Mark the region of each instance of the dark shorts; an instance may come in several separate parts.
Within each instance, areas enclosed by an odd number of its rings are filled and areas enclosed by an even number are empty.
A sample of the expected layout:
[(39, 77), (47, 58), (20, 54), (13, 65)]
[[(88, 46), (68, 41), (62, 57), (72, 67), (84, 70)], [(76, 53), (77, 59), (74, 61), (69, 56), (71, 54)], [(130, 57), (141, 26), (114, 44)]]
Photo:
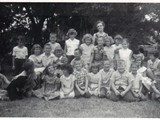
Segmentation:
[(16, 57), (15, 62), (15, 69), (14, 74), (16, 75), (20, 74), (23, 70), (23, 64), (24, 64), (26, 60), (24, 59), (17, 59)]

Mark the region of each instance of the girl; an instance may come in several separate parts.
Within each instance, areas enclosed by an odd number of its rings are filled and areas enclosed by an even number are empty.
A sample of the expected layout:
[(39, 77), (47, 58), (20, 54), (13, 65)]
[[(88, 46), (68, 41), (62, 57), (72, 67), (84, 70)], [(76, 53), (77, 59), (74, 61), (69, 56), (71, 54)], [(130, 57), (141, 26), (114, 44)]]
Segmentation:
[(101, 70), (102, 67), (103, 69), (103, 61), (107, 59), (107, 56), (104, 50), (104, 45), (103, 47), (104, 42), (104, 38), (102, 37), (98, 37), (97, 41), (98, 43), (98, 45), (94, 47), (91, 53), (91, 62), (89, 63), (95, 63), (99, 64)]
[(30, 55), (29, 59), (33, 61), (34, 63), (35, 68), (39, 68), (43, 66), (42, 63), (42, 59), (41, 55), (42, 51), (42, 47), (38, 44), (36, 44), (32, 47), (31, 52), (32, 55)]
[(112, 75), (112, 74), (114, 71), (111, 67), (111, 62), (109, 60), (105, 60), (107, 61), (104, 61), (104, 66), (102, 70), (100, 70), (101, 79), (101, 83), (100, 87), (101, 85), (100, 93), (100, 97), (103, 97), (101, 98), (105, 97), (109, 98), (111, 92), (111, 88), (110, 79)]
[(10, 83), (10, 81), (2, 74), (0, 74), (0, 100), (8, 100), (9, 99), (7, 95), (7, 91), (5, 90), (6, 88)]
[(88, 73), (88, 79), (89, 81), (88, 90), (91, 95), (98, 96), (100, 95), (100, 90), (101, 80), (101, 76), (99, 72), (99, 68), (100, 69), (98, 64), (93, 63), (93, 65), (92, 63), (90, 70), (91, 68), (91, 73)]
[(63, 74), (60, 78), (61, 85), (60, 92), (60, 98), (74, 98), (75, 97), (74, 86), (74, 82), (76, 78), (75, 77), (73, 74), (73, 69), (71, 65), (69, 64), (65, 64), (61, 66), (61, 68), (63, 72)]
[(106, 37), (104, 36), (108, 37), (108, 34), (104, 32), (105, 24), (103, 21), (99, 20), (96, 22), (96, 25), (98, 32), (93, 35), (93, 44), (96, 45), (97, 45), (97, 38), (100, 37)]
[(75, 97), (80, 98), (78, 97), (82, 97), (80, 96), (88, 98), (90, 97), (89, 91), (88, 93), (88, 76), (87, 78), (88, 73), (87, 70), (86, 70), (82, 67), (82, 63), (80, 61), (76, 61), (74, 65), (75, 69), (74, 68), (74, 73), (72, 74), (74, 74), (76, 79), (75, 84)]
[(131, 62), (132, 50), (131, 50), (127, 47), (129, 46), (128, 39), (124, 38), (126, 39), (123, 39), (122, 45), (122, 49), (119, 50), (119, 59), (121, 59), (125, 61), (126, 67), (125, 69), (127, 69), (125, 70), (129, 72), (130, 70)]
[(91, 53), (94, 47), (93, 42), (92, 35), (90, 34), (85, 34), (83, 37), (82, 42), (83, 40), (83, 44), (80, 45), (80, 49), (82, 50), (82, 57), (81, 57), (84, 61), (86, 68), (86, 69), (90, 69), (89, 68), (91, 57)]
[(107, 56), (108, 60), (112, 61), (111, 62), (111, 65), (113, 69), (114, 67), (113, 63), (114, 53), (114, 49), (111, 45), (111, 39), (113, 39), (109, 36), (110, 37), (106, 37), (104, 38), (105, 40), (106, 47), (105, 45), (104, 50)]
[(34, 63), (30, 60), (28, 58), (24, 64), (24, 71), (20, 74), (14, 77), (13, 79), (7, 88), (8, 95), (10, 99), (10, 100), (14, 100), (21, 99), (25, 96), (28, 95), (26, 96), (30, 96), (32, 89), (34, 89), (36, 86), (36, 79), (38, 79), (38, 78), (35, 73), (34, 68)]
[(60, 82), (59, 78), (55, 75), (55, 71), (56, 67), (51, 65), (50, 65), (46, 67), (43, 73), (43, 78), (42, 78), (44, 82), (44, 83), (41, 89), (39, 89), (35, 91), (33, 91), (34, 95), (40, 98), (44, 98), (46, 101), (60, 97), (59, 96), (59, 92), (58, 87), (60, 83)]
[(69, 38), (69, 39), (65, 41), (65, 49), (64, 50), (67, 56), (69, 64), (71, 62), (74, 57), (74, 53), (75, 49), (77, 49), (79, 47), (80, 43), (80, 41), (74, 37), (78, 36), (77, 35), (77, 31), (74, 29), (69, 29), (67, 35)]

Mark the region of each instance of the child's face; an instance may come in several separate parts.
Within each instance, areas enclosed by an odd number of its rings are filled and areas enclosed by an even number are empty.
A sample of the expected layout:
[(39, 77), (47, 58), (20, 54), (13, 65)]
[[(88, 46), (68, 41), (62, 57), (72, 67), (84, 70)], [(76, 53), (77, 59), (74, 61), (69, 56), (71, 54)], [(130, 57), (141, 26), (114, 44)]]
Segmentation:
[(80, 52), (77, 50), (73, 52), (75, 53), (74, 54), (75, 58), (80, 58), (81, 56)]
[(47, 70), (48, 70), (48, 73), (53, 75), (55, 70), (56, 69), (52, 66), (49, 66)]
[(39, 48), (35, 48), (34, 53), (36, 55), (40, 55), (41, 51), (41, 49)]
[(63, 55), (63, 51), (60, 49), (58, 49), (54, 51), (55, 56), (57, 57), (61, 57)]
[(69, 74), (67, 70), (62, 70), (64, 75), (65, 75), (65, 76)]
[(103, 45), (104, 43), (103, 38), (98, 38), (97, 42), (99, 46), (100, 45)]
[(109, 47), (110, 45), (110, 40), (108, 38), (104, 41), (106, 42), (106, 46)]
[(24, 41), (23, 43), (20, 39), (18, 42), (18, 46), (22, 47), (23, 45), (24, 47)]
[(51, 43), (55, 43), (57, 39), (56, 35), (50, 34), (50, 41)]
[(82, 66), (82, 63), (79, 61), (78, 61), (74, 64), (76, 65), (74, 65), (76, 70), (81, 70)]
[(94, 74), (98, 73), (99, 68), (97, 67), (92, 67), (92, 71)]
[(51, 46), (45, 46), (44, 52), (47, 54), (50, 54), (51, 52)]
[(98, 23), (97, 26), (98, 31), (101, 32), (104, 30), (104, 27), (102, 23)]
[(122, 42), (122, 46), (124, 49), (128, 48), (128, 43), (125, 41)]
[(61, 60), (61, 61), (63, 64), (67, 64), (68, 63), (68, 59), (65, 57), (64, 56)]
[(69, 38), (73, 40), (76, 36), (75, 34), (71, 34), (70, 33)]
[(110, 63), (111, 62), (108, 61), (104, 62), (104, 67), (103, 65), (104, 71), (109, 71), (110, 67)]
[(137, 74), (138, 66), (136, 65), (132, 65), (131, 69), (132, 73), (133, 74)]
[(124, 63), (120, 65), (118, 65), (118, 70), (120, 73), (124, 73), (125, 71), (125, 67)]
[(121, 44), (120, 40), (116, 39), (115, 40), (115, 44), (117, 45)]
[(150, 54), (149, 58), (152, 60), (155, 60), (155, 58), (153, 54)]
[(85, 41), (86, 44), (89, 45), (93, 42), (92, 41), (90, 38), (86, 38)]

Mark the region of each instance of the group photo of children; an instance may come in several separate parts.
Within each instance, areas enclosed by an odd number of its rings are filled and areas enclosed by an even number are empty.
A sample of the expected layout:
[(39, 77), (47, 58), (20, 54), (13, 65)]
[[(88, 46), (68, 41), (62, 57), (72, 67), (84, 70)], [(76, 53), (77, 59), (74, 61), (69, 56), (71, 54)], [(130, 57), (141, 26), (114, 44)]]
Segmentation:
[[(48, 101), (54, 101), (54, 100), (71, 98), (74, 99), (83, 98), (90, 99), (90, 97), (94, 96), (98, 99), (104, 98), (113, 101), (119, 101), (134, 102), (145, 101), (149, 99), (154, 98), (153, 100), (160, 101), (160, 66), (159, 51), (154, 51), (149, 53), (149, 58), (146, 62), (146, 57), (142, 48), (138, 48), (137, 51), (132, 51), (130, 48), (129, 39), (122, 35), (118, 34), (114, 36), (110, 36), (104, 31), (105, 23), (99, 19), (96, 23), (96, 25), (98, 32), (92, 35), (89, 33), (84, 34), (82, 40), (76, 39), (77, 31), (73, 28), (69, 29), (67, 33), (68, 38), (65, 42), (65, 46), (63, 49), (57, 41), (57, 33), (51, 32), (49, 35), (49, 42), (41, 46), (38, 44), (34, 44), (30, 50), (25, 46), (25, 36), (21, 35), (17, 36), (17, 46), (14, 47), (12, 53), (12, 68), (14, 71), (14, 76), (12, 80), (8, 80), (6, 76), (0, 73), (1, 80), (0, 89), (0, 99), (3, 100), (11, 100), (11, 101), (24, 99), (27, 97), (36, 97), (43, 100)], [(31, 55), (28, 55), (28, 51), (31, 51)]]

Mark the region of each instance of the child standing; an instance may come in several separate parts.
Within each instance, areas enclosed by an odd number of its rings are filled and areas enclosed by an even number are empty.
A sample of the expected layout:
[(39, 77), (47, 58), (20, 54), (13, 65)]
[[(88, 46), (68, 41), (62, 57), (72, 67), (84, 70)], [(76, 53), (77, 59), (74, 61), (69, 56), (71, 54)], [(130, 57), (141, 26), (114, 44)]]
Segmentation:
[(27, 47), (24, 46), (25, 41), (25, 37), (20, 35), (19, 37), (18, 35), (18, 42), (17, 40), (18, 44), (17, 46), (13, 48), (13, 52), (12, 57), (13, 55), (12, 64), (12, 69), (15, 70), (15, 75), (20, 74), (18, 73), (22, 72), (22, 68), (24, 67), (22, 67), (28, 55), (28, 51)]
[(59, 92), (58, 87), (59, 85), (57, 84), (60, 84), (60, 81), (55, 74), (55, 67), (51, 65), (49, 66), (47, 66), (44, 71), (43, 74), (43, 78), (42, 78), (44, 82), (42, 88), (41, 88), (37, 90), (33, 91), (33, 94), (39, 98), (43, 98), (47, 101), (53, 99), (55, 99), (59, 97)]
[(57, 41), (57, 34), (52, 32), (51, 32), (49, 36), (49, 39), (51, 41), (47, 43), (51, 45), (51, 50), (52, 48), (51, 52), (54, 53), (56, 47), (61, 47), (61, 45), (55, 41)]
[(83, 37), (82, 42), (83, 40), (83, 44), (80, 45), (80, 49), (82, 50), (82, 57), (81, 57), (84, 61), (86, 68), (89, 69), (91, 58), (91, 53), (94, 47), (93, 42), (92, 35), (90, 34), (85, 34)]
[(104, 41), (104, 37), (98, 37), (97, 41), (98, 43), (98, 45), (94, 47), (91, 53), (91, 62), (89, 63), (95, 63), (99, 64), (101, 70), (102, 67), (103, 69), (103, 61), (107, 59), (107, 56), (104, 50), (104, 45), (103, 47)]
[(111, 91), (111, 84), (110, 79), (114, 71), (111, 67), (111, 62), (109, 60), (105, 60), (107, 61), (104, 61), (104, 66), (102, 70), (100, 70), (101, 80), (101, 86), (100, 84), (101, 88), (100, 91), (100, 95), (98, 95), (102, 98), (105, 97), (109, 98)]
[(35, 68), (39, 68), (43, 66), (42, 63), (42, 56), (41, 55), (42, 51), (42, 47), (38, 44), (36, 44), (32, 47), (31, 52), (32, 55), (30, 55), (29, 59), (33, 61), (34, 63)]
[(128, 39), (124, 38), (126, 39), (123, 39), (122, 45), (122, 49), (119, 50), (119, 58), (125, 61), (126, 67), (126, 71), (130, 72), (128, 71), (130, 71), (131, 62), (132, 50), (131, 50), (127, 47), (129, 46)]
[(74, 65), (76, 61), (80, 61), (82, 65), (82, 67), (86, 67), (85, 66), (84, 60), (80, 57), (82, 56), (82, 52), (81, 49), (77, 48), (76, 50), (75, 48), (74, 55), (75, 58), (71, 61), (70, 65), (71, 64), (74, 69)]
[(75, 97), (78, 98), (82, 96), (83, 97), (89, 98), (90, 96), (89, 92), (88, 91), (88, 74), (87, 70), (82, 67), (82, 63), (80, 61), (76, 61), (74, 65), (75, 69), (74, 68), (74, 73), (72, 74), (74, 74), (76, 79), (75, 84)]
[(120, 100), (122, 99), (126, 101), (131, 102), (136, 100), (132, 94), (131, 91), (132, 83), (129, 72), (125, 70), (125, 61), (123, 60), (119, 60), (118, 62), (117, 71), (116, 71), (112, 74), (111, 81), (112, 89), (110, 97), (111, 100), (116, 101)]
[(88, 73), (88, 79), (89, 81), (88, 90), (91, 95), (98, 96), (100, 95), (100, 91), (101, 79), (101, 74), (99, 72), (100, 69), (98, 64), (93, 63), (92, 65), (91, 63), (91, 67), (90, 70), (91, 68), (91, 73)]
[(74, 86), (74, 82), (76, 79), (74, 75), (73, 74), (73, 69), (71, 65), (69, 64), (65, 64), (61, 66), (61, 68), (63, 72), (63, 74), (60, 78), (61, 83), (60, 94), (60, 98), (74, 98), (75, 97)]
[(51, 53), (51, 45), (47, 43), (47, 44), (44, 45), (44, 53), (41, 55), (42, 59), (42, 63), (43, 67), (45, 67), (49, 65), (52, 65), (55, 61), (55, 64), (57, 59), (53, 53)]
[(65, 49), (64, 49), (68, 59), (69, 64), (70, 63), (74, 57), (74, 53), (75, 49), (77, 49), (79, 47), (80, 43), (80, 41), (74, 37), (78, 36), (77, 35), (77, 31), (74, 29), (69, 29), (67, 35), (69, 38), (69, 39), (65, 41)]

